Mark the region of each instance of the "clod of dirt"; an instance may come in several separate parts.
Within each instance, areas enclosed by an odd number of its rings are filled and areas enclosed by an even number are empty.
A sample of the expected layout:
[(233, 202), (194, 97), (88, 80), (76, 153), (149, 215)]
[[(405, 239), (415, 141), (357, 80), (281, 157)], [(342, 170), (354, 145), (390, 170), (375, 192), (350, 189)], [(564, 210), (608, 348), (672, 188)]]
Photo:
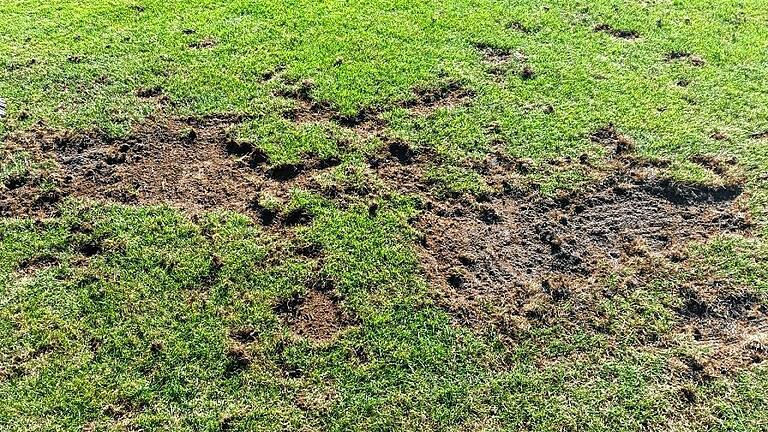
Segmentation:
[(163, 91), (161, 87), (157, 86), (151, 87), (144, 87), (138, 88), (135, 92), (136, 96), (143, 98), (149, 98), (156, 97), (162, 95)]
[(613, 124), (609, 124), (592, 133), (589, 138), (594, 142), (605, 146), (612, 149), (613, 155), (620, 155), (628, 153), (634, 150), (634, 143), (630, 138), (618, 132)]
[(694, 66), (700, 67), (706, 64), (705, 60), (699, 56), (693, 54), (685, 51), (674, 51), (667, 54), (665, 58), (668, 62), (678, 60), (686, 60), (690, 62)]
[(535, 74), (534, 70), (528, 65), (525, 65), (521, 71), (520, 73), (520, 77), (525, 80), (529, 80), (534, 78)]
[(296, 334), (317, 341), (326, 341), (331, 339), (336, 333), (350, 325), (351, 321), (347, 315), (340, 308), (328, 292), (327, 287), (322, 290), (316, 289), (311, 290), (303, 297), (295, 296), (281, 303), (274, 310), (284, 323), (292, 329)]
[(474, 91), (464, 88), (462, 84), (456, 81), (452, 81), (435, 87), (416, 88), (413, 92), (415, 97), (402, 103), (403, 107), (408, 109), (413, 113), (420, 115), (427, 115), (438, 109), (445, 108), (450, 108), (467, 104), (475, 95)]
[(210, 37), (207, 37), (203, 39), (189, 44), (189, 47), (195, 49), (205, 49), (212, 48), (216, 46), (218, 42), (214, 39)]
[(597, 25), (592, 29), (596, 32), (601, 32), (609, 34), (617, 38), (625, 39), (629, 40), (636, 39), (640, 36), (638, 32), (634, 30), (622, 29), (617, 29), (606, 23), (602, 23)]
[(750, 138), (755, 139), (768, 139), (768, 130), (763, 130), (765, 131), (756, 132), (749, 135)]
[(390, 143), (388, 147), (389, 153), (394, 157), (402, 164), (411, 164), (414, 160), (415, 153), (410, 147), (407, 143), (399, 141), (395, 141)]

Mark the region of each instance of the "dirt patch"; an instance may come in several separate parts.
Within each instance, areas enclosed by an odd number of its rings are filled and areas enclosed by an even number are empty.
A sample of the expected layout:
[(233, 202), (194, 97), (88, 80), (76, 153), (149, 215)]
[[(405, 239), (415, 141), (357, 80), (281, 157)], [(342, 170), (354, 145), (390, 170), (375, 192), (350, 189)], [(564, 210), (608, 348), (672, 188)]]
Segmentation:
[(669, 62), (678, 61), (688, 61), (691, 65), (699, 67), (703, 66), (707, 63), (703, 58), (697, 55), (684, 51), (674, 51), (669, 53), (665, 56), (665, 60)]
[(734, 212), (731, 206), (734, 195), (721, 196), (713, 191), (672, 192), (669, 185), (642, 178), (642, 173), (622, 173), (613, 176), (591, 190), (559, 200), (543, 200), (532, 197), (524, 200), (505, 199), (487, 205), (484, 212), (448, 217), (429, 215), (422, 221), (426, 234), (425, 248), (431, 261), (430, 274), (435, 282), (447, 287), (461, 314), (476, 315), (469, 320), (481, 320), (478, 306), (484, 303), (509, 306), (508, 312), (524, 315), (531, 294), (546, 294), (554, 301), (567, 297), (572, 289), (580, 289), (604, 269), (616, 268), (638, 257), (666, 256), (691, 240), (705, 240), (715, 234), (744, 232), (748, 225), (744, 217)]
[(34, 372), (33, 363), (43, 357), (52, 353), (57, 349), (56, 345), (49, 343), (44, 343), (32, 349), (23, 349), (16, 352), (9, 358), (0, 365), (0, 381), (19, 377), (27, 375)]
[(34, 275), (43, 270), (55, 267), (59, 264), (59, 258), (53, 255), (45, 254), (43, 255), (34, 256), (23, 260), (19, 263), (16, 274), (22, 277), (29, 277)]
[(608, 148), (614, 156), (626, 154), (634, 150), (634, 144), (631, 139), (617, 130), (613, 124), (609, 124), (592, 133), (590, 136), (591, 141), (602, 145)]
[(593, 29), (595, 32), (599, 32), (606, 33), (616, 38), (624, 39), (629, 40), (633, 40), (639, 38), (640, 36), (638, 32), (634, 30), (626, 29), (617, 29), (610, 25), (605, 23), (594, 25)]
[(473, 45), (482, 55), (485, 62), (492, 64), (503, 64), (515, 58), (514, 54), (518, 54), (511, 49), (490, 44), (484, 43), (477, 43)]
[(414, 114), (423, 116), (428, 115), (439, 109), (451, 108), (468, 104), (475, 95), (474, 91), (466, 88), (460, 83), (455, 81), (451, 81), (435, 87), (426, 87), (413, 89), (414, 98), (403, 103), (402, 106)]
[(189, 47), (193, 49), (209, 49), (215, 47), (218, 43), (218, 41), (211, 37), (207, 37), (197, 41), (193, 42), (189, 44)]
[[(314, 99), (313, 92), (315, 85), (313, 80), (304, 80), (298, 83), (284, 82), (284, 87), (274, 95), (293, 101), (293, 107), (283, 112), (283, 117), (295, 123), (301, 124), (334, 123), (353, 132), (360, 137), (365, 138), (381, 135), (386, 124), (380, 115), (380, 110), (373, 108), (363, 109), (353, 115), (345, 115), (336, 110), (331, 103)], [(280, 70), (276, 72), (271, 72), (268, 79), (272, 79)]]
[(251, 356), (246, 346), (241, 344), (233, 344), (226, 349), (225, 354), (226, 359), (225, 376), (232, 376), (244, 371), (250, 366), (253, 361)]
[(305, 296), (294, 296), (278, 304), (275, 311), (283, 323), (289, 327), (298, 335), (320, 342), (327, 341), (333, 338), (337, 333), (350, 325), (351, 321), (350, 317), (340, 308), (328, 287), (311, 288)]
[[(415, 224), (424, 233), (421, 250), (425, 271), (432, 285), (440, 288), (438, 302), (462, 324), (480, 329), (492, 326), (510, 338), (533, 323), (584, 328), (603, 333), (608, 322), (597, 306), (617, 295), (627, 295), (645, 282), (667, 278), (685, 265), (686, 244), (724, 234), (748, 235), (751, 225), (747, 212), (741, 206), (742, 189), (737, 182), (718, 187), (679, 185), (659, 176), (659, 167), (634, 158), (632, 140), (609, 125), (594, 132), (590, 138), (610, 149), (609, 167), (601, 180), (582, 190), (552, 198), (543, 198), (537, 193), (515, 188), (513, 183), (500, 185), (498, 194), (473, 201), (467, 197), (445, 201), (428, 200), (424, 214)], [(762, 354), (753, 352), (754, 343), (735, 340), (728, 334), (733, 327), (754, 328), (755, 319), (768, 319), (768, 314), (761, 302), (734, 290), (693, 290), (702, 301), (692, 300), (679, 310), (681, 329), (687, 326), (705, 327), (713, 332), (708, 337), (720, 346), (708, 359), (718, 371), (729, 369), (715, 360), (721, 350), (741, 347), (739, 358), (762, 358)], [(492, 178), (497, 170), (508, 181), (512, 172), (524, 172), (526, 163), (496, 155), (475, 168), (487, 178)], [(701, 156), (700, 161), (719, 169), (730, 162), (719, 158)]]
[(532, 67), (526, 63), (528, 58), (523, 52), (484, 43), (478, 43), (473, 46), (482, 54), (484, 62), (488, 69), (488, 73), (499, 78), (503, 77), (509, 71), (515, 68), (518, 68), (518, 74), (521, 78), (526, 80), (534, 77), (535, 73)]
[(313, 172), (331, 167), (332, 163), (311, 157), (296, 167), (269, 166), (266, 156), (249, 144), (234, 142), (229, 129), (241, 119), (229, 117), (213, 117), (204, 119), (152, 119), (137, 125), (127, 138), (113, 139), (94, 133), (62, 133), (41, 127), (31, 132), (9, 137), (6, 143), (6, 151), (26, 151), (36, 160), (54, 160), (55, 167), (45, 173), (25, 178), (0, 196), (0, 215), (44, 217), (55, 214), (57, 203), (68, 197), (72, 197), (127, 204), (167, 204), (194, 214), (217, 209), (231, 210), (260, 217), (259, 209), (253, 205), (260, 192), (270, 191), (279, 196), (287, 195), (292, 186), (312, 186)]

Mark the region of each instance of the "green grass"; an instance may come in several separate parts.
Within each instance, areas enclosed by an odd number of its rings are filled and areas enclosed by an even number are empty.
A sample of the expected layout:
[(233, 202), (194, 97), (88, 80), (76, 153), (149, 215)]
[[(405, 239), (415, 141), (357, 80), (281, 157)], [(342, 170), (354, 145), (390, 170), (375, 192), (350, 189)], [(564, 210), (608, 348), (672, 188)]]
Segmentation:
[[(302, 80), (312, 80), (311, 96), (344, 116), (372, 108), (388, 121), (383, 133), (433, 157), (424, 176), (436, 197), (490, 193), (481, 175), (469, 166), (496, 150), (532, 163), (526, 180), (546, 195), (583, 186), (589, 174), (551, 162), (585, 153), (601, 162), (606, 151), (588, 139), (591, 132), (609, 123), (633, 139), (640, 157), (671, 160), (665, 175), (681, 183), (720, 184), (725, 179), (690, 159), (703, 154), (736, 157), (757, 226), (750, 237), (727, 236), (690, 248), (697, 270), (748, 288), (764, 301), (768, 291), (767, 142), (750, 136), (768, 129), (768, 11), (763, 0), (646, 2), (593, 1), (501, 2), (487, 0), (401, 1), (61, 1), (5, 0), (0, 8), (0, 97), (8, 102), (8, 116), (0, 122), (2, 139), (46, 124), (54, 129), (97, 130), (118, 137), (146, 117), (238, 114), (247, 119), (232, 134), (264, 151), (272, 165), (294, 164), (310, 156), (339, 159), (341, 164), (317, 179), (322, 191), (354, 190), (365, 198), (342, 203), (308, 190), (294, 190), (285, 202), (264, 193), (260, 204), (283, 215), (300, 208), (313, 218), (309, 224), (282, 231), (262, 227), (241, 214), (215, 212), (193, 218), (169, 207), (134, 207), (67, 201), (57, 217), (44, 220), (0, 219), (0, 430), (271, 430), (540, 430), (768, 430), (768, 368), (763, 364), (706, 382), (681, 377), (671, 364), (682, 355), (697, 355), (693, 341), (676, 339), (670, 330), (679, 323), (677, 289), (686, 277), (676, 274), (597, 304), (605, 328), (598, 332), (589, 317), (577, 322), (519, 323), (513, 341), (492, 326), (479, 330), (459, 324), (435, 302), (435, 289), (424, 279), (417, 253), (419, 235), (409, 221), (422, 209), (418, 198), (390, 192), (364, 162), (384, 143), (330, 122), (295, 124), (279, 115), (294, 102), (276, 95)], [(274, 306), (306, 290), (320, 277), (329, 280), (354, 324), (323, 344), (294, 334), (278, 317)], [(456, 81), (475, 95), (470, 102), (414, 115), (404, 107), (416, 88), (429, 88)], [(22, 152), (0, 159), (0, 189), (48, 169)], [(593, 29), (599, 23), (637, 31), (641, 37), (628, 41)], [(490, 65), (477, 46), (508, 50), (511, 58), (502, 65)], [(685, 59), (666, 61), (669, 52), (689, 52), (705, 60), (701, 67)], [(242, 327), (253, 330), (254, 340), (242, 345), (229, 336)], [(691, 385), (697, 401), (693, 408), (680, 394), (680, 382)], [(321, 257), (307, 257), (296, 251), (307, 244), (319, 247)], [(139, 97), (140, 90), (157, 87), (167, 99)], [(244, 368), (232, 358), (233, 349), (243, 349), (250, 363)], [(531, 80), (519, 76), (525, 64), (535, 73)]]

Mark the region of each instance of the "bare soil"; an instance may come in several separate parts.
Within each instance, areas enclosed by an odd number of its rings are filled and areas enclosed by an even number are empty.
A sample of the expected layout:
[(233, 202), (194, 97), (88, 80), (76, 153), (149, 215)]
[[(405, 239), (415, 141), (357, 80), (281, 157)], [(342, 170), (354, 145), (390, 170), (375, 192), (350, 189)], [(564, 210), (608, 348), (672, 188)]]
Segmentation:
[(611, 35), (616, 38), (631, 40), (639, 38), (640, 36), (638, 32), (634, 30), (628, 29), (618, 29), (606, 23), (597, 24), (594, 28), (594, 32), (603, 32)]
[[(310, 171), (328, 168), (328, 161), (310, 160), (301, 165), (269, 167), (265, 156), (248, 144), (235, 142), (230, 135), (230, 127), (239, 122), (238, 118), (213, 117), (204, 119), (153, 119), (137, 125), (127, 138), (112, 139), (96, 134), (71, 134), (52, 131), (42, 127), (24, 134), (10, 137), (5, 149), (28, 151), (38, 160), (53, 159), (57, 168), (28, 178), (6, 191), (0, 199), (0, 215), (45, 217), (55, 213), (57, 204), (65, 198), (72, 197), (136, 205), (167, 204), (193, 214), (222, 208), (259, 217), (259, 209), (254, 206), (258, 193), (267, 190), (285, 194), (292, 186), (311, 183)], [(50, 191), (42, 187), (47, 180), (56, 186)]]
[[(600, 305), (617, 296), (631, 296), (636, 289), (656, 280), (690, 280), (671, 294), (682, 299), (675, 334), (692, 340), (710, 354), (700, 360), (703, 376), (710, 377), (736, 371), (767, 358), (768, 311), (764, 301), (746, 287), (737, 286), (711, 275), (693, 275), (686, 248), (690, 242), (704, 242), (718, 235), (749, 235), (751, 223), (742, 205), (742, 189), (737, 183), (715, 188), (677, 185), (658, 176), (658, 167), (638, 162), (629, 154), (632, 142), (608, 129), (597, 131), (593, 139), (612, 146), (616, 158), (603, 179), (583, 190), (547, 199), (536, 194), (518, 191), (478, 201), (432, 201), (417, 225), (424, 233), (421, 250), (425, 271), (432, 285), (439, 288), (437, 300), (459, 323), (483, 330), (490, 326), (511, 339), (534, 323), (607, 332), (609, 323)], [(512, 172), (514, 162), (501, 161)], [(711, 163), (711, 158), (701, 158), (702, 163)]]
[[(392, 190), (421, 197), (424, 212), (411, 222), (424, 233), (420, 249), (425, 275), (439, 292), (438, 301), (458, 322), (477, 328), (491, 326), (510, 336), (533, 322), (591, 327), (594, 331), (605, 331), (606, 321), (598, 305), (617, 295), (626, 295), (650, 280), (666, 280), (688, 270), (686, 244), (725, 234), (749, 235), (750, 223), (741, 206), (742, 188), (736, 179), (721, 187), (675, 185), (662, 177), (663, 163), (651, 164), (633, 157), (634, 143), (610, 125), (591, 133), (590, 140), (609, 149), (608, 168), (597, 174), (602, 179), (579, 191), (549, 199), (518, 183), (521, 176), (533, 169), (529, 161), (509, 158), (502, 152), (493, 152), (470, 168), (482, 174), (494, 192), (483, 196), (437, 197), (423, 177), (427, 167), (437, 162), (436, 155), (411, 148), (408, 143), (388, 138), (379, 111), (371, 110), (349, 117), (312, 98), (312, 84), (307, 82), (291, 85), (281, 96), (296, 101), (286, 117), (297, 122), (333, 122), (363, 137), (375, 135), (385, 143), (378, 155), (369, 159), (370, 169)], [(292, 225), (311, 222), (311, 216), (300, 210), (281, 216), (256, 204), (262, 191), (284, 197), (292, 187), (320, 191), (312, 175), (340, 162), (309, 157), (298, 165), (272, 166), (265, 154), (251, 144), (233, 140), (229, 129), (243, 119), (235, 117), (210, 117), (201, 119), (154, 118), (136, 126), (127, 138), (111, 139), (95, 133), (70, 134), (53, 131), (42, 126), (6, 139), (5, 150), (25, 150), (37, 160), (55, 160), (57, 169), (28, 175), (8, 185), (0, 200), (0, 215), (43, 217), (53, 215), (61, 199), (74, 197), (131, 204), (168, 204), (192, 214), (225, 208), (250, 215), (257, 221), (290, 234)], [(766, 303), (745, 289), (708, 276), (694, 280), (674, 293), (682, 300), (677, 331), (711, 348), (709, 358), (695, 360), (709, 376), (766, 359)], [(299, 335), (323, 342), (351, 323), (330, 290), (312, 287), (306, 296), (289, 299), (275, 309), (284, 323)], [(414, 90), (414, 98), (402, 104), (415, 115), (471, 102), (472, 93), (455, 82), (437, 88)], [(736, 161), (702, 155), (691, 160), (727, 178)], [(233, 372), (248, 362), (247, 351), (237, 348), (231, 354)], [(619, 283), (609, 284), (608, 280), (620, 274)], [(348, 191), (332, 198), (345, 201)], [(305, 256), (314, 258), (316, 253), (308, 249)], [(575, 162), (590, 167), (588, 159)], [(46, 181), (56, 185), (46, 189)]]
[(312, 340), (323, 342), (332, 339), (335, 334), (352, 324), (352, 320), (337, 304), (338, 299), (334, 298), (328, 290), (312, 289), (304, 296), (291, 298), (279, 304), (275, 309), (281, 320), (297, 334)]

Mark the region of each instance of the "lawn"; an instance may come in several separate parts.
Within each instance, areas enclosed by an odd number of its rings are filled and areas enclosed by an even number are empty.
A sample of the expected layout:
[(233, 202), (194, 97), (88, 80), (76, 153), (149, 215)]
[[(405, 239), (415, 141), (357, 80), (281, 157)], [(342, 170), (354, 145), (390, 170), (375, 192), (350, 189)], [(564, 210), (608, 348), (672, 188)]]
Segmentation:
[(280, 430), (441, 431), (768, 431), (768, 9), (764, 1), (496, 1), (112, 0), (76, 1), (2, 0), (0, 12), (0, 429), (10, 431), (268, 431)]

